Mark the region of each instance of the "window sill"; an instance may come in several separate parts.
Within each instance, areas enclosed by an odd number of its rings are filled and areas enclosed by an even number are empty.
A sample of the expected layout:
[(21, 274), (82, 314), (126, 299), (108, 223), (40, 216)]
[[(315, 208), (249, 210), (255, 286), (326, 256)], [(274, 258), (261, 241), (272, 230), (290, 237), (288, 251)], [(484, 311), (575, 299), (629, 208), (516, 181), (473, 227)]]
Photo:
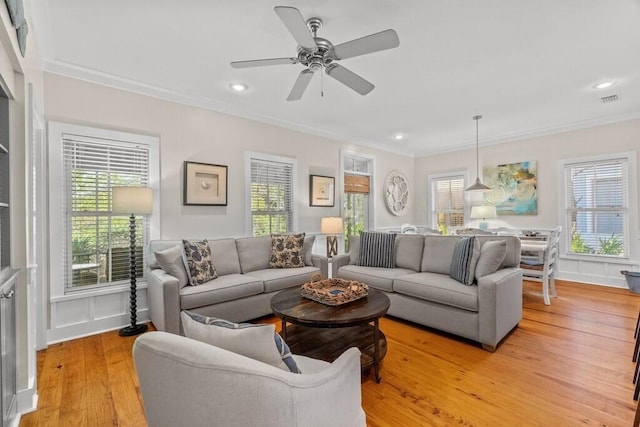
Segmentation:
[(581, 261), (599, 263), (615, 264), (624, 265), (637, 265), (639, 261), (626, 258), (600, 257), (596, 256), (592, 256), (586, 255), (582, 256), (565, 254), (558, 257), (561, 259), (565, 259), (575, 261)]
[[(122, 284), (124, 285), (110, 286), (96, 289), (78, 290), (72, 291), (62, 296), (52, 297), (50, 301), (54, 303), (57, 302), (69, 301), (73, 300), (90, 298), (105, 295), (130, 292), (130, 284)], [(148, 286), (146, 281), (137, 281), (137, 290), (146, 289)]]

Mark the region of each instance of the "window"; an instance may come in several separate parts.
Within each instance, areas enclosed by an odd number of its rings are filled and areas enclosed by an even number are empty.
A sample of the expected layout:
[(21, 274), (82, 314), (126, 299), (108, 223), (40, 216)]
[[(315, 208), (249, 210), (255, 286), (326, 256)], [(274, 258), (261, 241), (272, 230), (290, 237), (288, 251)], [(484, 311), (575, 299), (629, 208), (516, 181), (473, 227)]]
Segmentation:
[(250, 175), (249, 202), (251, 209), (251, 228), (253, 236), (269, 235), (273, 233), (284, 233), (294, 231), (296, 227), (295, 223), (294, 206), (295, 160), (290, 158), (263, 155), (255, 153), (248, 154)]
[[(150, 186), (151, 182), (157, 182), (157, 138), (148, 137), (61, 124), (52, 124), (50, 137), (52, 162), (52, 186), (60, 183), (59, 194), (51, 198), (51, 229), (60, 235), (51, 238), (52, 273), (56, 271), (62, 284), (62, 294), (114, 285), (125, 285), (129, 283), (129, 215), (111, 213), (111, 187), (116, 186)], [(150, 237), (151, 217), (139, 215), (136, 219), (137, 276), (142, 278), (144, 270), (144, 249)], [(67, 127), (75, 131), (66, 131)], [(159, 206), (156, 199), (155, 208)]]
[(431, 202), (432, 210), (432, 227), (436, 228), (443, 234), (450, 234), (452, 228), (464, 227), (465, 221), (464, 215), (465, 211), (465, 205), (464, 194), (465, 182), (464, 175), (454, 175), (435, 177), (431, 178), (431, 190), (432, 198)]
[(343, 215), (345, 252), (349, 252), (348, 240), (348, 236), (355, 235), (359, 235), (361, 231), (368, 230), (369, 228), (371, 205), (370, 194), (373, 166), (373, 159), (360, 156), (353, 154), (344, 154), (343, 159), (344, 181), (344, 198)]
[(582, 256), (583, 255), (620, 258), (629, 258), (630, 202), (630, 155), (621, 154), (598, 159), (572, 160), (561, 162), (564, 174), (564, 183), (565, 207), (564, 222), (568, 240), (566, 250), (567, 254)]
[(4, 95), (2, 89), (0, 89), (0, 185), (0, 271), (10, 266), (10, 251), (11, 247), (10, 236), (10, 180), (9, 143), (10, 136), (9, 129), (9, 100)]

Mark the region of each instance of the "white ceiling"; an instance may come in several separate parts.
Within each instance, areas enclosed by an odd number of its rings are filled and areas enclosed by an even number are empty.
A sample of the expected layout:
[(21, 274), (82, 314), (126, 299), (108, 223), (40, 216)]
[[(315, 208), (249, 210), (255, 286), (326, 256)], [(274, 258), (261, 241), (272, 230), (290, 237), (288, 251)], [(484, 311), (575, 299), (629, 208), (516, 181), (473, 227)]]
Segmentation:
[[(475, 124), (471, 117), (480, 113), (484, 117), (479, 123), (481, 145), (640, 117), (640, 2), (636, 0), (427, 0), (308, 0), (284, 2), (279, 0), (34, 0), (31, 5), (34, 15), (34, 31), (43, 54), (45, 70), (243, 116), (336, 139), (416, 156), (475, 145)], [(337, 44), (393, 27), (401, 40), (398, 48), (344, 60), (339, 63), (376, 85), (371, 93), (363, 97), (324, 74), (324, 97), (320, 96), (321, 79), (315, 75), (301, 101), (289, 102), (285, 100), (302, 66), (298, 64), (232, 70), (230, 61), (296, 56), (296, 42), (273, 10), (274, 5), (296, 6), (305, 19), (316, 16), (325, 22), (318, 35)], [(228, 86), (231, 82), (245, 82), (250, 90), (242, 94), (233, 93)], [(592, 86), (610, 78), (618, 83), (607, 90), (596, 90)], [(619, 102), (603, 104), (600, 97), (617, 94)], [(397, 131), (407, 135), (401, 142), (391, 138)]]

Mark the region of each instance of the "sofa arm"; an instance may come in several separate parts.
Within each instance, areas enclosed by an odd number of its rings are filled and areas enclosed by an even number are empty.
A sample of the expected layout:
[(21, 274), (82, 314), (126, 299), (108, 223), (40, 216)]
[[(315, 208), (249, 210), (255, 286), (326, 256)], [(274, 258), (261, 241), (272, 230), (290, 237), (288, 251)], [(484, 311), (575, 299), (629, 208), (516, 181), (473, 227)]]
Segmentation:
[(350, 260), (350, 253), (345, 253), (347, 254), (343, 254), (332, 257), (332, 277), (337, 279), (338, 275), (338, 269), (349, 264)]
[(478, 279), (478, 294), (479, 340), (486, 350), (493, 351), (497, 345), (522, 319), (522, 271), (518, 268), (504, 268), (484, 277)]
[(328, 276), (328, 258), (325, 256), (316, 254), (312, 254), (311, 258), (313, 266), (314, 266), (320, 269), (323, 278), (327, 278)]
[(178, 279), (168, 274), (162, 269), (147, 270), (148, 296), (149, 310), (150, 318), (157, 330), (180, 334), (180, 305), (179, 286)]

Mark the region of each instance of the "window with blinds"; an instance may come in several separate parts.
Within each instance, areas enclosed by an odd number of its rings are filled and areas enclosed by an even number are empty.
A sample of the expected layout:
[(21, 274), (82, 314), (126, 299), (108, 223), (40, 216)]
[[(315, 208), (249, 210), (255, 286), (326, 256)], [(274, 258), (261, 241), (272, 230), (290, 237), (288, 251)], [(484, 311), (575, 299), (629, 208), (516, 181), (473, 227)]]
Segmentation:
[(345, 154), (343, 156), (343, 167), (344, 171), (343, 178), (344, 185), (343, 192), (343, 213), (344, 235), (344, 244), (345, 252), (350, 252), (348, 236), (357, 235), (369, 228), (371, 207), (371, 184), (373, 176), (373, 158), (366, 157), (355, 154)]
[(293, 196), (294, 166), (292, 161), (286, 161), (283, 157), (282, 161), (252, 157), (250, 157), (250, 196), (252, 231), (253, 236), (269, 235), (273, 233), (284, 233), (293, 231), (294, 205)]
[(432, 200), (432, 225), (436, 228), (443, 234), (449, 234), (451, 228), (463, 227), (465, 223), (464, 212), (465, 205), (464, 194), (465, 183), (462, 174), (453, 176), (439, 177), (431, 179)]
[[(61, 243), (64, 263), (63, 272), (66, 291), (129, 282), (129, 215), (111, 214), (111, 186), (149, 186), (149, 147), (141, 144), (128, 143), (63, 134), (62, 140), (63, 180), (64, 185), (62, 205), (66, 238)], [(138, 216), (136, 220), (136, 236), (138, 277), (142, 277), (144, 269), (143, 253), (149, 234), (149, 217)]]
[(628, 170), (628, 159), (624, 158), (585, 162), (569, 163), (564, 164), (564, 174), (566, 193), (566, 225), (570, 233), (570, 245), (567, 249), (567, 253), (623, 257), (628, 257), (628, 207), (629, 193)]

